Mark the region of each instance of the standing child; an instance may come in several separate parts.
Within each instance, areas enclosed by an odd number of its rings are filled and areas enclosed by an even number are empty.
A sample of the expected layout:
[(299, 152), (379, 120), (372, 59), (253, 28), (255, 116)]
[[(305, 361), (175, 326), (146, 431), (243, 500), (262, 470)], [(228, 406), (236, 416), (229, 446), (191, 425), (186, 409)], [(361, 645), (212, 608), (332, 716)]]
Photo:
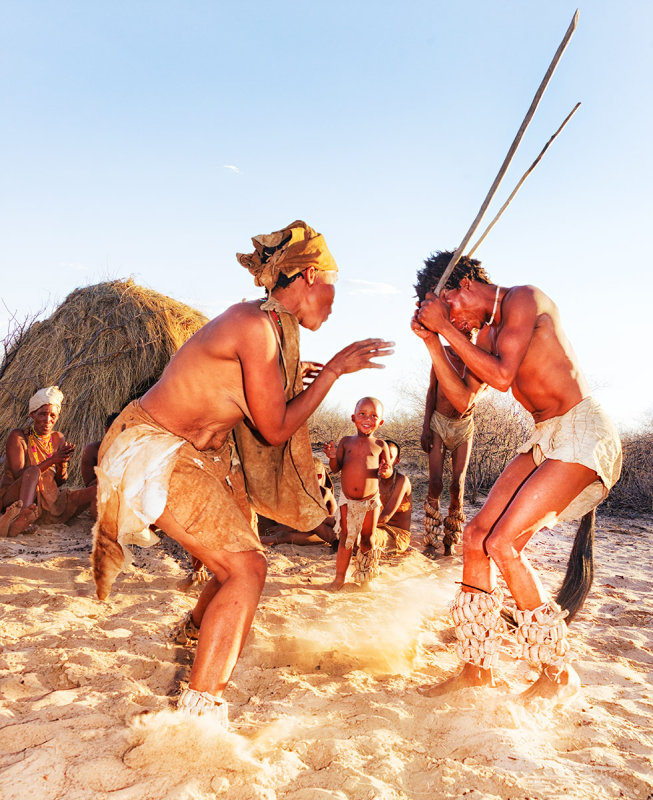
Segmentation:
[(378, 549), (374, 547), (374, 536), (381, 506), (379, 495), (378, 471), (380, 457), (390, 460), (388, 445), (373, 435), (383, 423), (383, 406), (377, 398), (365, 397), (358, 401), (352, 418), (357, 430), (357, 435), (343, 438), (336, 447), (332, 440), (324, 448), (332, 473), (341, 470), (341, 493), (337, 515), (336, 529), (340, 531), (340, 538), (336, 561), (336, 577), (330, 588), (338, 590), (343, 586), (354, 546), (357, 544), (355, 580), (366, 584), (378, 574)]

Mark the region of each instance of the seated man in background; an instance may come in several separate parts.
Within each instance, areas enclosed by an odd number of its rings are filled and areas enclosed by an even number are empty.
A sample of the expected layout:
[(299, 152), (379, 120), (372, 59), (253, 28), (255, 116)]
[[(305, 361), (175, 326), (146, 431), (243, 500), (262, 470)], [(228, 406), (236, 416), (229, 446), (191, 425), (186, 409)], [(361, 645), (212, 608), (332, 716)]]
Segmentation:
[(281, 544), (309, 545), (326, 543), (337, 547), (338, 540), (334, 530), (337, 505), (332, 482), (325, 465), (316, 457), (314, 460), (318, 484), (329, 515), (313, 530), (306, 532), (298, 531), (288, 526), (278, 524), (266, 518), (259, 517), (259, 531), (262, 544), (273, 546)]
[(4, 474), (0, 486), (0, 511), (18, 501), (22, 504), (19, 513), (9, 527), (8, 536), (19, 535), (33, 522), (50, 523), (61, 523), (67, 521), (90, 504), (95, 494), (95, 487), (75, 490), (61, 489), (68, 477), (68, 462), (75, 449), (75, 445), (66, 441), (64, 434), (53, 429), (60, 415), (63, 394), (56, 385), (39, 390), (31, 397), (28, 408), (32, 423), (23, 429), (14, 429), (7, 438)]
[(400, 446), (392, 440), (386, 440), (390, 457), (386, 458), (382, 455), (380, 459), (378, 471), (379, 483), (379, 491), (382, 507), (377, 526), (375, 538), (375, 546), (386, 552), (403, 553), (410, 547), (412, 506), (412, 489), (410, 481), (407, 476), (398, 471), (396, 467), (400, 460)]

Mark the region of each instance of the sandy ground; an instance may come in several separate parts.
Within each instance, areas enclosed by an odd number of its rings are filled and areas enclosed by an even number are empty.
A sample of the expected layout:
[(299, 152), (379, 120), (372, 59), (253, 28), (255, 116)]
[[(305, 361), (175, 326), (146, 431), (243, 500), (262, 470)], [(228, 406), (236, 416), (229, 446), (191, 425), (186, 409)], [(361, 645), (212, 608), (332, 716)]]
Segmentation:
[[(108, 603), (96, 600), (89, 565), (91, 521), (84, 516), (71, 526), (53, 526), (0, 544), (0, 589), (3, 605), (0, 665), (0, 796), (3, 800), (217, 798), (252, 800), (382, 800), (449, 798), (531, 800), (623, 798), (653, 799), (653, 570), (650, 557), (653, 535), (651, 518), (599, 517), (596, 580), (589, 600), (570, 630), (583, 690), (565, 708), (542, 701), (526, 711), (514, 698), (535, 676), (526, 666), (503, 654), (498, 689), (469, 689), (444, 699), (425, 699), (415, 690), (420, 684), (439, 680), (457, 670), (452, 627), (445, 611), (461, 572), (459, 557), (429, 561), (416, 551), (386, 563), (376, 591), (332, 594), (322, 589), (332, 576), (335, 557), (327, 547), (280, 546), (269, 551), (269, 576), (254, 626), (227, 691), (233, 730), (217, 733), (202, 721), (179, 720), (169, 706), (188, 670), (193, 650), (171, 643), (171, 633), (195, 598), (176, 589), (186, 570), (184, 557), (170, 544), (136, 551), (134, 568), (119, 578)], [(539, 534), (530, 552), (550, 588), (558, 586), (571, 544), (571, 526)]]

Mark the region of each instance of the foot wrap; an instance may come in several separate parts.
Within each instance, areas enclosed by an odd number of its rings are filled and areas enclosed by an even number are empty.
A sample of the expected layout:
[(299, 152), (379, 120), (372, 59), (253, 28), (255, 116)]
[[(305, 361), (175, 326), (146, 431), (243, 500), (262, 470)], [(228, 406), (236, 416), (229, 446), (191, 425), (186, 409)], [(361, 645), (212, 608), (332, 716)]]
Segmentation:
[(189, 611), (183, 619), (181, 624), (175, 635), (175, 642), (183, 645), (196, 642), (199, 636), (200, 629), (194, 622), (192, 616), (192, 611)]
[(213, 696), (207, 692), (202, 692), (186, 687), (180, 694), (177, 701), (177, 710), (185, 711), (194, 716), (210, 716), (224, 728), (228, 728), (228, 704), (220, 697)]
[(444, 525), (445, 533), (443, 539), (443, 543), (445, 547), (449, 547), (460, 542), (461, 536), (466, 518), (461, 510), (447, 516), (444, 521)]
[(451, 608), (452, 616), (455, 624), (456, 644), (456, 653), (460, 659), (483, 669), (488, 669), (497, 665), (499, 653), (499, 638), (503, 628), (501, 613), (503, 598), (503, 592), (497, 587), (490, 593), (471, 593), (459, 589)]
[(365, 583), (379, 576), (379, 566), (380, 548), (373, 548), (364, 553), (359, 549), (355, 556), (355, 570), (353, 576), (353, 580), (359, 583)]
[(423, 546), (438, 546), (439, 539), (442, 534), (442, 518), (439, 509), (431, 505), (427, 498), (424, 505), (425, 514), (424, 519), (424, 527)]
[(564, 611), (551, 599), (550, 601), (533, 610), (516, 611), (515, 615), (518, 626), (516, 637), (519, 657), (526, 659), (536, 668), (540, 669), (551, 666), (559, 672), (568, 662), (567, 655), (569, 648), (567, 637), (567, 625), (565, 621), (568, 611)]

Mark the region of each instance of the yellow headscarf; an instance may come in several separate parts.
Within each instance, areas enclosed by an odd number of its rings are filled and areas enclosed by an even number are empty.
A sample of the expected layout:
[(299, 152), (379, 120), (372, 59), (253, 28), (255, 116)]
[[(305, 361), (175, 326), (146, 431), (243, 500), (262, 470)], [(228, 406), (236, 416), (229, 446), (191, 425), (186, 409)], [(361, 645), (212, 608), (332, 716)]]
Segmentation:
[(298, 220), (281, 230), (265, 235), (259, 235), (251, 239), (256, 251), (249, 254), (236, 254), (240, 264), (248, 269), (254, 277), (256, 286), (263, 286), (270, 291), (276, 285), (280, 272), (290, 278), (311, 266), (320, 271), (337, 271), (337, 266), (324, 241), (324, 237), (302, 221)]

